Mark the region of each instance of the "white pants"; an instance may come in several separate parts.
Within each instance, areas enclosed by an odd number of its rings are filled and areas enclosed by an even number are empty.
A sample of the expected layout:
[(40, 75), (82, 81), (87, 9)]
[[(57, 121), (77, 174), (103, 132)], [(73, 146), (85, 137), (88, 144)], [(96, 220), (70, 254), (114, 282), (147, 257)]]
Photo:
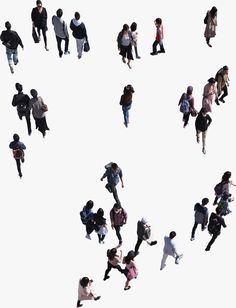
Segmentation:
[(163, 253), (163, 255), (161, 263), (161, 269), (163, 269), (165, 267), (167, 258), (169, 257), (167, 256), (173, 256), (171, 257), (176, 258), (177, 255), (173, 254), (172, 255), (165, 253)]
[(78, 55), (79, 58), (83, 57), (82, 56), (83, 48), (85, 40), (85, 38), (81, 39), (76, 39), (76, 43)]

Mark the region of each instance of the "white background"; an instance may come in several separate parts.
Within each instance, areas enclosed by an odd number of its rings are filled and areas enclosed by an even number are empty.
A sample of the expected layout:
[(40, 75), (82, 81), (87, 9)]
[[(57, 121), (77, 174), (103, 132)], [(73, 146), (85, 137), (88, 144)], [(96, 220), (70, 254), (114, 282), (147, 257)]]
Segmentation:
[[(1, 118), (0, 127), (1, 157), (0, 161), (1, 179), (1, 203), (0, 226), (1, 252), (0, 259), (1, 307), (76, 307), (78, 279), (86, 275), (94, 279), (96, 290), (103, 297), (97, 302), (84, 302), (85, 307), (119, 307), (126, 305), (176, 307), (233, 307), (235, 267), (235, 203), (231, 204), (232, 214), (226, 217), (227, 226), (208, 253), (204, 250), (210, 238), (207, 230), (203, 233), (198, 228), (195, 241), (190, 243), (194, 204), (204, 197), (210, 198), (209, 211), (213, 211), (214, 187), (225, 171), (230, 170), (235, 180), (235, 109), (234, 72), (235, 50), (233, 44), (234, 8), (232, 2), (213, 1), (150, 1), (146, 2), (128, 1), (47, 1), (43, 3), (48, 13), (48, 53), (44, 49), (42, 39), (39, 45), (32, 42), (30, 16), (34, 1), (25, 0), (17, 2), (5, 2), (0, 11), (1, 29), (5, 30), (4, 23), (9, 20), (22, 39), (25, 49), (19, 48), (19, 62), (12, 76), (7, 63), (4, 45), (0, 50), (1, 84)], [(109, 212), (114, 203), (113, 197), (104, 189), (105, 181), (100, 181), (106, 163), (116, 161), (123, 171), (125, 188), (117, 187), (123, 207), (128, 211), (128, 224), (122, 228), (124, 254), (133, 249), (136, 242), (136, 222), (144, 215), (150, 220), (158, 246), (150, 247), (143, 243), (136, 261), (139, 268), (139, 278), (131, 283), (131, 290), (124, 292), (125, 278), (114, 269), (106, 282), (102, 281), (106, 265), (106, 250), (117, 245), (117, 239), (110, 227), (104, 246), (98, 244), (96, 234), (92, 234), (92, 241), (85, 239), (85, 231), (79, 217), (79, 211), (90, 198), (95, 202), (94, 211), (102, 207), (109, 223)], [(207, 154), (203, 155), (195, 139), (194, 119), (190, 118), (189, 125), (184, 129), (178, 105), (179, 98), (189, 85), (193, 85), (196, 108), (200, 109), (203, 88), (209, 78), (214, 77), (217, 70), (227, 64), (229, 68), (230, 86), (225, 105), (213, 105), (212, 122), (207, 137)], [(34, 87), (48, 106), (47, 121), (50, 128), (45, 139), (36, 131), (32, 120), (33, 134), (28, 137), (25, 120), (19, 121), (15, 108), (11, 106), (16, 82), (21, 82), (27, 95)], [(64, 12), (64, 18), (68, 24), (78, 10), (87, 28), (91, 50), (78, 61), (75, 43), (70, 31), (70, 55), (59, 58), (51, 18), (60, 6)], [(138, 23), (140, 60), (132, 61), (132, 71), (122, 62), (117, 49), (116, 38), (124, 23), (130, 24), (134, 21)], [(164, 236), (174, 229), (177, 233), (177, 244), (184, 257), (178, 267), (170, 257), (165, 270), (159, 272)], [(8, 147), (14, 133), (18, 133), (27, 147), (25, 163), (22, 167), (23, 179), (19, 179), (11, 151)], [(214, 4), (218, 9), (218, 24), (216, 37), (211, 40), (213, 49), (205, 44), (203, 19), (206, 13)], [(128, 130), (123, 123), (123, 117), (119, 101), (124, 86), (130, 83), (135, 89)], [(164, 45), (167, 53), (153, 57), (149, 55), (155, 36), (155, 27), (153, 21), (158, 17), (162, 17), (164, 28)]]

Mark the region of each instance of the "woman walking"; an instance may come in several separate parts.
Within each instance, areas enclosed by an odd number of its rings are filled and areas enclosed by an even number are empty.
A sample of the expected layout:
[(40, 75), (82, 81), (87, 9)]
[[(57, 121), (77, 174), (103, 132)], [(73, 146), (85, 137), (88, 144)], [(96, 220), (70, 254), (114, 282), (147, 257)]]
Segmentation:
[(206, 42), (209, 47), (213, 47), (212, 46), (210, 43), (210, 39), (216, 35), (217, 17), (217, 8), (214, 6), (213, 6), (210, 11), (208, 11), (204, 20), (204, 22), (206, 25), (204, 35), (206, 39)]
[(83, 304), (81, 304), (81, 301), (88, 300), (94, 300), (96, 301), (100, 299), (101, 297), (102, 296), (97, 296), (92, 288), (92, 286), (93, 280), (88, 278), (89, 277), (83, 277), (79, 282), (78, 295), (77, 308), (83, 306)]
[(136, 256), (134, 251), (129, 251), (129, 253), (124, 257), (123, 262), (126, 266), (124, 272), (125, 275), (127, 279), (125, 285), (124, 290), (128, 290), (131, 288), (130, 283), (131, 280), (135, 278), (137, 278), (138, 274), (138, 270), (136, 264), (134, 260), (135, 256)]
[(123, 94), (121, 97), (120, 102), (121, 107), (122, 105), (122, 109), (124, 117), (124, 123), (126, 127), (128, 127), (129, 121), (129, 110), (131, 109), (132, 101), (132, 96), (135, 91), (134, 90), (132, 86), (133, 85), (128, 85), (124, 87)]
[(122, 29), (120, 33), (118, 34), (117, 41), (118, 45), (118, 49), (120, 52), (121, 57), (122, 55), (122, 59), (123, 63), (126, 63), (126, 58), (128, 59), (127, 64), (130, 69), (132, 68), (130, 64), (130, 61), (133, 60), (132, 50), (132, 46), (133, 40), (131, 31), (129, 30), (129, 26), (126, 24), (124, 24)]
[(201, 109), (197, 117), (195, 122), (196, 134), (197, 141), (199, 144), (200, 140), (200, 132), (202, 135), (202, 150), (203, 154), (206, 154), (206, 148), (205, 150), (206, 144), (206, 138), (207, 130), (212, 121), (211, 117), (207, 114), (207, 110), (205, 108), (201, 108)]
[(214, 99), (215, 99), (216, 104), (219, 105), (218, 98), (217, 89), (215, 84), (216, 82), (214, 78), (212, 76), (209, 80), (208, 78), (208, 83), (204, 86), (202, 103), (202, 107), (204, 107), (205, 108), (207, 112), (212, 112), (212, 107)]
[(188, 125), (190, 114), (193, 116), (197, 116), (197, 112), (194, 107), (194, 99), (192, 95), (193, 89), (193, 87), (192, 86), (188, 86), (186, 93), (183, 93), (179, 101), (180, 111), (181, 112), (183, 113), (184, 128)]
[(218, 201), (218, 199), (222, 197), (225, 194), (229, 194), (231, 186), (236, 186), (231, 179), (231, 175), (232, 175), (230, 171), (225, 171), (223, 175), (221, 180), (214, 188), (215, 193), (215, 197), (213, 205), (216, 205)]
[(20, 178), (22, 177), (21, 166), (21, 162), (24, 163), (24, 151), (26, 148), (26, 147), (23, 143), (19, 141), (20, 139), (19, 135), (18, 134), (14, 134), (13, 137), (13, 141), (9, 144), (9, 148), (12, 149), (13, 153), (13, 156), (16, 162), (18, 173)]
[(106, 223), (106, 219), (104, 217), (104, 212), (102, 208), (99, 208), (96, 214), (94, 214), (94, 228), (97, 233), (99, 242), (100, 244), (104, 244), (104, 240), (106, 235), (108, 231)]
[(114, 268), (116, 269), (123, 274), (124, 272), (124, 271), (119, 264), (122, 260), (122, 251), (121, 249), (111, 248), (113, 249), (108, 249), (107, 252), (108, 261), (107, 262), (107, 268), (104, 275), (104, 281), (110, 278), (110, 276), (108, 275), (112, 268)]

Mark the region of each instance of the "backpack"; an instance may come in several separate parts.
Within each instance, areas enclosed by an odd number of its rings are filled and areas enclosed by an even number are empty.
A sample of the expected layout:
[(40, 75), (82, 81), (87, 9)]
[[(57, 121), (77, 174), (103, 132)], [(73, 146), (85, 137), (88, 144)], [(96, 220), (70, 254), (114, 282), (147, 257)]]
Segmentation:
[(188, 113), (190, 109), (190, 105), (188, 100), (186, 99), (188, 98), (184, 98), (181, 103), (180, 108), (180, 112), (184, 113)]
[(223, 183), (222, 182), (218, 183), (214, 188), (214, 192), (215, 190), (216, 195), (221, 195), (223, 192)]
[(207, 24), (208, 16), (208, 12), (207, 12), (205, 17), (204, 20), (204, 24)]
[(88, 218), (88, 214), (86, 210), (82, 210), (80, 213), (81, 222), (86, 225), (87, 224), (89, 219)]

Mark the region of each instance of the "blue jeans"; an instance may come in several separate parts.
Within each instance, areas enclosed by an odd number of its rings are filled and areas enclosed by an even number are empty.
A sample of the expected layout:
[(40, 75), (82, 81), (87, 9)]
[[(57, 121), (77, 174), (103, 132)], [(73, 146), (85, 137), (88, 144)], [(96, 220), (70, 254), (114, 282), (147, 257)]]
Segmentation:
[(124, 122), (126, 126), (128, 125), (129, 121), (129, 111), (131, 107), (131, 105), (127, 106), (122, 106), (123, 113), (124, 117)]
[(12, 49), (6, 48), (6, 52), (9, 65), (12, 65), (14, 61), (14, 64), (17, 64), (18, 60), (18, 54), (17, 49)]

